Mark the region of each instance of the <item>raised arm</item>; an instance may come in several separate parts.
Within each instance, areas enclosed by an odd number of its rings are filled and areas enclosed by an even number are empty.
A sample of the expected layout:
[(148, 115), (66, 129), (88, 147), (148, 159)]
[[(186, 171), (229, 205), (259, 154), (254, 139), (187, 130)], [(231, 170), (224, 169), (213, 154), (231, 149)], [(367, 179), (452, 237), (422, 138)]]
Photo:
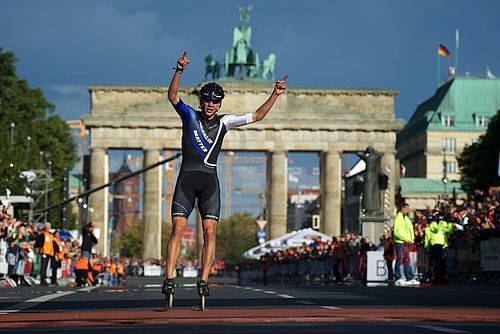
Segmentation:
[(285, 92), (286, 88), (286, 81), (289, 75), (285, 75), (283, 79), (276, 82), (271, 96), (267, 99), (265, 103), (258, 108), (252, 115), (253, 122), (257, 122), (263, 119), (267, 114), (273, 106), (279, 96), (280, 95)]
[(168, 99), (174, 107), (179, 101), (178, 93), (178, 89), (180, 78), (182, 73), (186, 68), (189, 63), (189, 59), (185, 56), (187, 56), (187, 51), (184, 51), (182, 57), (178, 59), (173, 77), (169, 86), (168, 93)]

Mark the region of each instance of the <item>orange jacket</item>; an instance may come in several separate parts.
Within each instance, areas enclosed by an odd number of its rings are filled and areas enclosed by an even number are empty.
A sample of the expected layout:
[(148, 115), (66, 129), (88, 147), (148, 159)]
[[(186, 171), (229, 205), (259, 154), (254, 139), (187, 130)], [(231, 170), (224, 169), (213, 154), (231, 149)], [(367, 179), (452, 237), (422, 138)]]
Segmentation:
[(64, 253), (62, 247), (62, 245), (60, 239), (54, 236), (53, 239), (53, 240), (58, 246), (59, 251), (55, 253), (55, 257), (61, 262), (64, 257)]
[(97, 272), (100, 273), (102, 272), (102, 264), (98, 263), (97, 263), (93, 265), (92, 269)]
[(75, 270), (88, 270), (89, 268), (89, 264), (88, 260), (84, 257), (83, 257), (77, 261), (75, 265)]
[(43, 233), (44, 237), (44, 243), (42, 248), (41, 249), (40, 253), (45, 255), (54, 256), (53, 239), (54, 239), (53, 235), (49, 232), (48, 231), (44, 231)]
[(118, 265), (117, 267), (117, 271), (118, 275), (124, 276), (125, 274), (124, 266), (122, 265)]

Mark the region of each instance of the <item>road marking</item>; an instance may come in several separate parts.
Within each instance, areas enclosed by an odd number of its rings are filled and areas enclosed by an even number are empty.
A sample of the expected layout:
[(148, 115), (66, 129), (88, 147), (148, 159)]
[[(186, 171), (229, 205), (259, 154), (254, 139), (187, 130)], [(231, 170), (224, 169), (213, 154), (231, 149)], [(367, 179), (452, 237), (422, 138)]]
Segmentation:
[(328, 309), (342, 309), (340, 307), (328, 306), (321, 306), (321, 308)]
[(315, 303), (309, 301), (297, 300), (297, 302), (302, 304), (309, 305), (315, 305)]
[(277, 294), (277, 292), (271, 291), (263, 291), (263, 293), (270, 294)]
[(95, 288), (94, 286), (90, 286), (88, 287), (84, 287), (77, 290), (75, 291), (80, 292), (89, 292)]
[(288, 295), (284, 294), (278, 294), (279, 297), (290, 299), (295, 299), (295, 297), (293, 296)]
[(470, 333), (470, 332), (462, 330), (455, 329), (442, 327), (438, 326), (430, 325), (414, 325), (414, 327), (418, 327), (420, 328), (432, 330), (440, 332), (453, 333)]
[(146, 288), (160, 288), (163, 286), (160, 284), (147, 284), (142, 287)]
[(28, 300), (12, 306), (10, 309), (0, 310), (0, 314), (16, 313), (24, 310), (32, 308), (44, 302), (57, 298), (71, 294), (75, 293), (75, 291), (59, 291), (52, 294), (45, 295)]
[(251, 288), (252, 291), (258, 292), (262, 292), (265, 290), (259, 289)]

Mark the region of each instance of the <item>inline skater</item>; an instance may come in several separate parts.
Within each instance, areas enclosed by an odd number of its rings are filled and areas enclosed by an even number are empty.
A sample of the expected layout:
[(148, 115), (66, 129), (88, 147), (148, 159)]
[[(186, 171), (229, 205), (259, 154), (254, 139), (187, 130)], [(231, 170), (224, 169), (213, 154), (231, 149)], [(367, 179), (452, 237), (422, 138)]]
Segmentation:
[(202, 271), (200, 279), (197, 283), (197, 288), (200, 299), (200, 309), (205, 310), (205, 297), (210, 295), (208, 283), (209, 272), (215, 255), (215, 239), (220, 210), (220, 191), (217, 173), (217, 158), (221, 148), (224, 136), (231, 128), (245, 125), (260, 121), (265, 117), (281, 94), (285, 92), (287, 76), (275, 83), (273, 91), (267, 100), (254, 112), (240, 115), (230, 114), (218, 114), (225, 96), (223, 88), (215, 82), (208, 83), (200, 89), (200, 110), (198, 111), (184, 103), (178, 96), (178, 89), (181, 76), (189, 63), (186, 50), (182, 57), (178, 59), (168, 91), (168, 99), (182, 120), (182, 162), (172, 201), (172, 231), (166, 250), (166, 275), (162, 288), (162, 293), (166, 295), (165, 310), (172, 307), (175, 284), (174, 279), (174, 270), (180, 250), (180, 243), (188, 222), (188, 218), (193, 209), (196, 197), (198, 201), (198, 208), (202, 218), (203, 236), (204, 241), (201, 255), (202, 265)]

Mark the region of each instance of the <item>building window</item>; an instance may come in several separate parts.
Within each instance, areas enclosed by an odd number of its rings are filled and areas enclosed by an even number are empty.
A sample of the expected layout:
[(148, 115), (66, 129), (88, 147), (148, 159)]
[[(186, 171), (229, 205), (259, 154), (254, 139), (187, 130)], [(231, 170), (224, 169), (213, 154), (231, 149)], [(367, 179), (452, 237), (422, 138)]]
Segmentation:
[(469, 145), (472, 145), (478, 142), (478, 138), (471, 138), (469, 142)]
[(444, 161), (443, 164), (446, 171), (446, 173), (450, 173), (452, 174), (456, 173), (457, 167), (457, 163), (454, 161)]
[(454, 138), (443, 138), (443, 151), (446, 153), (455, 153), (456, 145), (456, 139)]
[(476, 119), (476, 125), (477, 127), (486, 128), (488, 127), (490, 118), (486, 116), (477, 116)]
[(442, 125), (446, 127), (454, 127), (455, 125), (455, 117), (450, 115), (444, 115), (442, 119)]

